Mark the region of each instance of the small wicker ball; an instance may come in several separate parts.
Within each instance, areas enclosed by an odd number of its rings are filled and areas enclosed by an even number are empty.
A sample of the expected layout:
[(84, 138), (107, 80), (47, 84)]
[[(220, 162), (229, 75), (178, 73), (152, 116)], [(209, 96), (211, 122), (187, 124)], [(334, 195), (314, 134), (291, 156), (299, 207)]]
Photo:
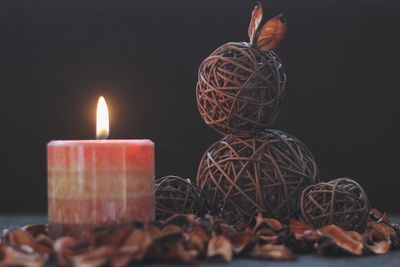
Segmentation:
[(347, 230), (362, 230), (366, 227), (370, 207), (368, 199), (363, 189), (358, 183), (351, 179), (347, 178), (339, 178), (327, 182), (323, 182), (307, 187), (303, 192), (301, 198), (301, 204), (302, 216), (305, 221), (310, 224), (319, 227), (329, 224), (335, 224)]
[(189, 179), (184, 179), (178, 176), (168, 175), (157, 180), (155, 186), (156, 214), (156, 220), (162, 220), (176, 214), (187, 214), (191, 213), (201, 215), (203, 210), (204, 201), (202, 196), (196, 185), (192, 183)]
[(283, 132), (275, 130), (264, 130), (255, 137), (243, 138), (232, 136), (227, 136), (214, 144), (206, 151), (200, 163), (197, 176), (197, 184), (204, 196), (212, 213), (220, 215), (233, 223), (243, 220), (250, 221), (259, 210), (269, 216), (285, 221), (300, 214), (300, 196), (303, 189), (307, 186), (318, 182), (318, 173), (316, 163), (309, 149), (299, 140)]
[(286, 76), (279, 58), (273, 51), (262, 52), (246, 43), (239, 42), (235, 43), (231, 42), (223, 45), (216, 50), (202, 62), (199, 68), (196, 93), (199, 112), (206, 123), (223, 135), (233, 134), (240, 136), (252, 135), (272, 124), (278, 115), (285, 90)]

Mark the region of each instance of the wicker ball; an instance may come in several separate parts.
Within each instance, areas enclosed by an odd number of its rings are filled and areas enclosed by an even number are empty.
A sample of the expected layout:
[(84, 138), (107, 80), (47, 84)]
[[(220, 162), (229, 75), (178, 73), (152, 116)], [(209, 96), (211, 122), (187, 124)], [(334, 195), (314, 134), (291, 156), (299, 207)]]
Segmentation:
[(203, 209), (204, 201), (202, 196), (196, 185), (191, 183), (190, 179), (184, 179), (178, 176), (168, 175), (157, 180), (155, 186), (156, 212), (156, 217), (159, 221), (165, 219), (175, 214), (186, 214), (191, 213), (201, 215)]
[(329, 224), (335, 224), (347, 230), (362, 230), (366, 227), (370, 207), (368, 199), (363, 189), (358, 183), (351, 179), (347, 178), (339, 178), (327, 182), (323, 182), (307, 187), (303, 192), (301, 198), (301, 209), (303, 219), (308, 223), (316, 227), (320, 227)]
[(254, 48), (247, 43), (241, 43), (228, 43), (221, 46), (202, 62), (199, 68), (197, 88), (196, 91), (198, 108), (202, 117), (206, 123), (219, 132), (225, 135), (230, 134), (241, 136), (252, 135), (272, 124), (280, 111), (282, 99), (285, 91), (286, 77), (281, 63), (275, 52), (262, 52)]
[(283, 132), (274, 130), (264, 130), (253, 138), (241, 138), (233, 136), (227, 136), (214, 144), (206, 151), (200, 163), (197, 176), (197, 183), (213, 212), (225, 218), (232, 223), (242, 220), (251, 220), (257, 211), (265, 212), (267, 216), (274, 217), (285, 221), (300, 214), (300, 196), (303, 189), (307, 186), (318, 182), (318, 172), (314, 158), (308, 148), (299, 140)]

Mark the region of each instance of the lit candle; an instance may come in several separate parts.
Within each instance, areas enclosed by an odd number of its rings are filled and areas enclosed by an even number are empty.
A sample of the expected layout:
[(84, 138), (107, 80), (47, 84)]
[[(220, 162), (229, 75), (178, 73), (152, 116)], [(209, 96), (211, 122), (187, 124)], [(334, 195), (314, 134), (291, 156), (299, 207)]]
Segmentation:
[[(153, 190), (154, 186), (154, 144), (150, 140), (80, 140), (72, 141), (52, 141), (47, 145), (48, 159), (48, 216), (50, 233), (54, 237), (65, 235), (77, 236), (85, 229), (105, 223), (121, 223), (134, 220), (149, 221), (154, 220), (155, 208), (155, 203)], [(97, 109), (97, 122), (96, 133), (98, 139), (106, 139), (109, 132), (109, 121), (107, 105), (103, 97), (100, 97)]]

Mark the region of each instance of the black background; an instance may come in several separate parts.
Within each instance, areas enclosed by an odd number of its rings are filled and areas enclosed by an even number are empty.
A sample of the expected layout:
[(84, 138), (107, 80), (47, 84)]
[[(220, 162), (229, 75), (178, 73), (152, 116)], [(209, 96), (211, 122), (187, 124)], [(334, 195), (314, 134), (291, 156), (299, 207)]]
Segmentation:
[[(201, 155), (220, 136), (204, 124), (197, 111), (195, 96), (197, 68), (202, 59), (223, 43), (230, 41), (246, 41), (248, 23), (254, 2), (245, 0), (168, 0), (123, 0), (59, 1), (1, 0), (0, 5), (0, 119), (0, 213), (46, 212), (46, 143), (53, 139), (92, 139), (95, 133), (95, 109), (98, 95), (106, 96), (111, 114), (111, 138), (151, 138), (157, 145), (157, 176), (173, 174), (194, 178)], [(288, 77), (288, 88), (283, 109), (273, 128), (284, 130), (296, 136), (309, 146), (318, 162), (323, 180), (344, 176), (353, 177), (366, 189), (373, 206), (389, 211), (400, 211), (400, 155), (400, 120), (399, 53), (400, 0), (339, 0), (271, 0), (266, 2), (269, 17), (282, 13), (286, 15), (289, 29), (287, 37), (277, 51), (283, 61)]]

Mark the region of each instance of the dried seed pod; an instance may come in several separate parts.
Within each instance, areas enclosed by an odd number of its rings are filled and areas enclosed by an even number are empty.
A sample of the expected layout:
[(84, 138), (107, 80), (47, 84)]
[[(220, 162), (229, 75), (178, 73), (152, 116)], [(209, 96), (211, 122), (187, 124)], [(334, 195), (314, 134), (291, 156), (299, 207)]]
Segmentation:
[(226, 238), (223, 236), (216, 236), (212, 238), (211, 238), (208, 244), (207, 257), (213, 259), (217, 259), (222, 260), (226, 262), (230, 262), (232, 260), (233, 256), (233, 250), (231, 242)]
[(190, 179), (184, 179), (177, 176), (169, 175), (156, 180), (155, 188), (156, 208), (156, 218), (159, 220), (163, 220), (175, 214), (191, 214), (202, 215), (204, 206), (204, 201), (202, 196), (196, 185), (191, 183)]
[(255, 248), (252, 253), (251, 252), (252, 257), (260, 259), (277, 260), (292, 260), (296, 259), (296, 256), (288, 249), (285, 246), (281, 245), (276, 245), (266, 244)]
[(364, 247), (362, 240), (362, 236), (358, 233), (353, 231), (347, 231), (335, 225), (328, 225), (323, 227), (318, 230), (318, 234), (323, 237), (318, 244), (317, 248), (318, 252), (322, 255), (328, 254), (335, 253), (339, 250), (346, 252), (353, 255), (361, 255), (363, 251)]
[(358, 183), (351, 179), (347, 178), (339, 178), (327, 182), (323, 182), (305, 188), (301, 196), (301, 210), (303, 219), (308, 223), (316, 227), (319, 227), (330, 224), (334, 224), (348, 230), (362, 231), (366, 227), (370, 205), (367, 196), (363, 189)]

